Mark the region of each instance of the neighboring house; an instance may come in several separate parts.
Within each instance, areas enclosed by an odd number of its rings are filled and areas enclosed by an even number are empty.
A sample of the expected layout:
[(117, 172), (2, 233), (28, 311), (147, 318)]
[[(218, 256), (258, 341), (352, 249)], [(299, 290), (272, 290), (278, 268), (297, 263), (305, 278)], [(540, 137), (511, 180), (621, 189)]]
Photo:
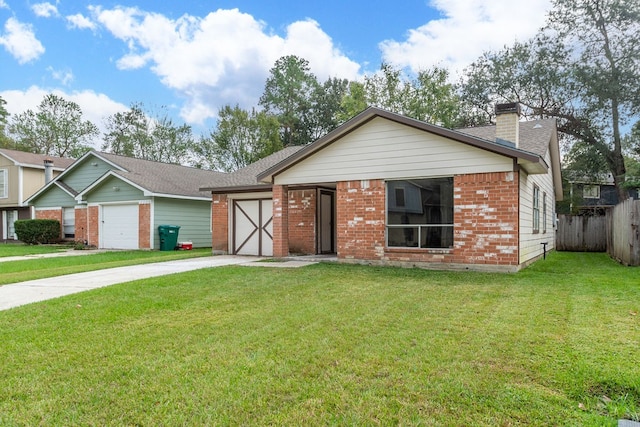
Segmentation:
[(64, 238), (83, 242), (102, 248), (131, 249), (160, 249), (158, 230), (159, 225), (180, 225), (178, 240), (192, 242), (194, 247), (211, 247), (211, 202), (209, 193), (198, 191), (199, 183), (216, 181), (223, 173), (137, 159), (92, 151), (85, 154), (62, 173), (27, 200), (35, 209), (35, 218), (57, 219), (62, 223)]
[(300, 149), (291, 148), (264, 159), (202, 189), (212, 193), (213, 213), (213, 250), (217, 252), (283, 257), (292, 254), (312, 254), (333, 253), (343, 262), (421, 266), (433, 268), (515, 271), (539, 258), (555, 244), (555, 202), (562, 199), (559, 150), (555, 120), (519, 122), (519, 107), (516, 103), (496, 106), (497, 126), (450, 130), (375, 108), (368, 109), (320, 139)]
[[(605, 210), (619, 204), (618, 194), (615, 185), (613, 175), (610, 173), (602, 176), (600, 179), (578, 179), (572, 178), (568, 179), (569, 187), (569, 193), (567, 196), (570, 202), (569, 207), (569, 212), (585, 213), (604, 214)], [(640, 190), (634, 188), (627, 191), (629, 198), (638, 200), (640, 197)]]
[(14, 222), (19, 219), (31, 219), (31, 211), (25, 200), (45, 184), (46, 176), (50, 179), (59, 174), (75, 160), (62, 158), (0, 148), (0, 240), (4, 241), (17, 239), (14, 228)]

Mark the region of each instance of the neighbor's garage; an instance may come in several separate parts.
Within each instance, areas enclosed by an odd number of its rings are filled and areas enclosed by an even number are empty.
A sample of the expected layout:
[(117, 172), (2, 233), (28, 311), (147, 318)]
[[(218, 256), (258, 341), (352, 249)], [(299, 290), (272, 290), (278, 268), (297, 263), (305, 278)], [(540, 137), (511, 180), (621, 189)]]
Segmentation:
[(135, 204), (109, 205), (102, 205), (101, 228), (100, 232), (101, 240), (100, 248), (117, 249), (139, 249), (138, 234), (138, 212), (139, 208), (137, 203)]
[(273, 252), (273, 240), (272, 199), (262, 199), (260, 200), (234, 200), (233, 205), (233, 217), (234, 221), (233, 236), (233, 253), (241, 255), (272, 256)]

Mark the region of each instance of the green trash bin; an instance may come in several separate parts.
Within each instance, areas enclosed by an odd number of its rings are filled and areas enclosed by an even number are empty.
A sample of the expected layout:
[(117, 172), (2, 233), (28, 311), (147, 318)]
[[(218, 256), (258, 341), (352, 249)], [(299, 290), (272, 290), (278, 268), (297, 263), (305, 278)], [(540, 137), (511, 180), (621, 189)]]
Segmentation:
[(158, 228), (160, 240), (160, 251), (171, 251), (175, 250), (177, 246), (178, 236), (180, 226), (172, 225), (160, 225)]

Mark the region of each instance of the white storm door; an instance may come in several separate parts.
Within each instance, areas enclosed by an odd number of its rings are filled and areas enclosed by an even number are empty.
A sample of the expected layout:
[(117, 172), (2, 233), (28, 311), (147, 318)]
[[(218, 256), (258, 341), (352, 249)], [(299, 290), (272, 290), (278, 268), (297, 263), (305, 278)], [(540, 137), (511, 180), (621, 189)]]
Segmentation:
[(273, 252), (272, 200), (268, 199), (260, 200), (238, 200), (234, 201), (234, 216), (233, 254), (241, 255), (271, 256)]
[(127, 204), (125, 205), (106, 205), (102, 206), (102, 225), (100, 234), (102, 243), (100, 248), (117, 249), (139, 249), (138, 238), (138, 204)]

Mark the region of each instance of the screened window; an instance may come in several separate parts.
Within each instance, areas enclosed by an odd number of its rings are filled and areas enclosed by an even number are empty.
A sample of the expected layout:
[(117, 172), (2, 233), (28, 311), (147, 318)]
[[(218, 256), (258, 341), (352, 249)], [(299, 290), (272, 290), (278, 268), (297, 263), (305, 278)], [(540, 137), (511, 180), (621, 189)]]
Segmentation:
[(0, 198), (7, 198), (8, 196), (8, 171), (5, 169), (0, 169)]
[(533, 232), (535, 233), (539, 232), (540, 228), (540, 191), (538, 186), (534, 186), (533, 191), (533, 225), (532, 223)]
[(387, 182), (387, 247), (428, 248), (438, 249), (453, 247), (453, 178), (449, 177), (439, 178), (423, 179)]

